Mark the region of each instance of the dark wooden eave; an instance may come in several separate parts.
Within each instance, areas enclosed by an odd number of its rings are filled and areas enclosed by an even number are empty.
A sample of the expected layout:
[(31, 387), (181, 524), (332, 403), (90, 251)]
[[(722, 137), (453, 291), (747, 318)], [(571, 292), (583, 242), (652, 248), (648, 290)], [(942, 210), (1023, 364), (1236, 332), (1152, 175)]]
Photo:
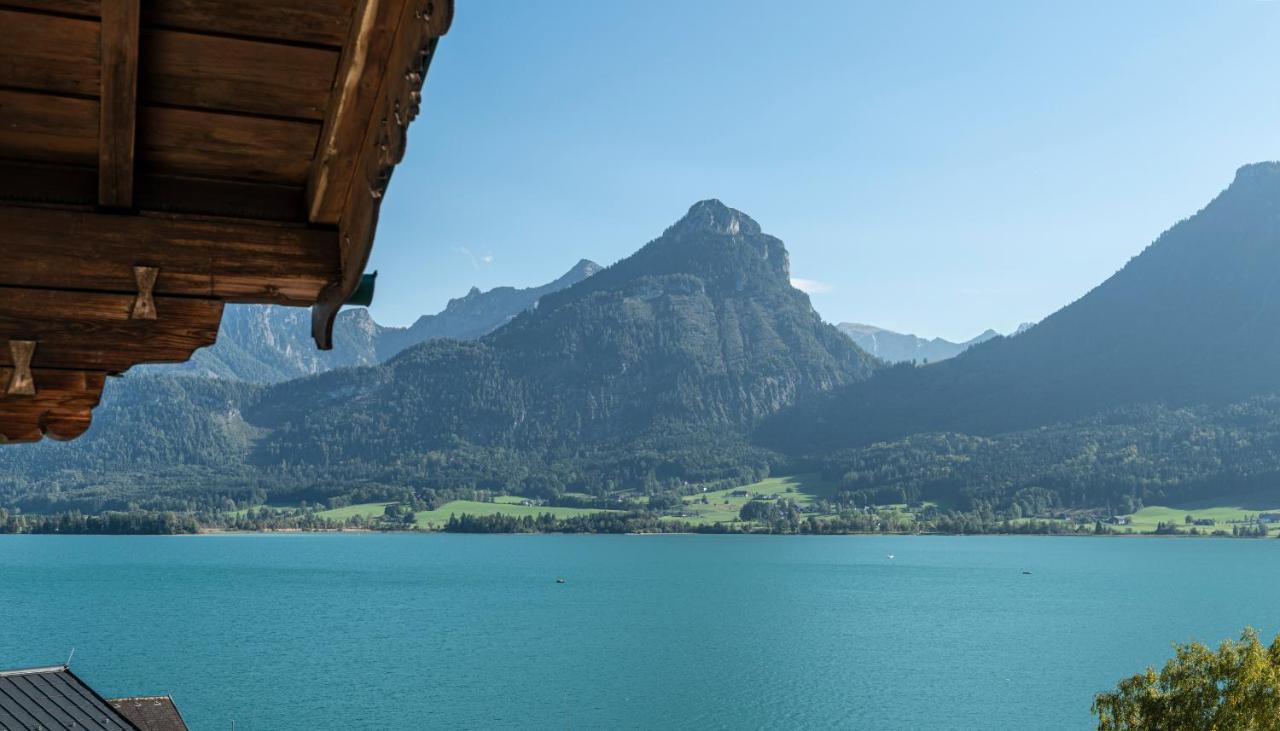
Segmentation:
[(382, 195), (405, 150), (407, 128), (419, 112), (422, 84), (437, 43), (452, 22), (453, 0), (0, 0), (0, 220), (0, 442), (75, 437), (85, 430), (106, 378), (141, 362), (180, 362), (215, 339), (224, 303), (269, 303), (313, 307), (313, 334), (319, 348), (330, 348), (333, 318), (359, 282), (372, 247)]

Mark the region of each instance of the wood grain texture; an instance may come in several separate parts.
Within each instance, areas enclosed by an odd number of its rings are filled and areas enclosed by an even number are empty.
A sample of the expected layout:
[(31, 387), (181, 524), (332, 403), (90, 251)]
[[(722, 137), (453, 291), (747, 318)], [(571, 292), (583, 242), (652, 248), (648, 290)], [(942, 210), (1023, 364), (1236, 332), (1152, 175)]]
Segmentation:
[(335, 231), (232, 221), (180, 219), (160, 216), (110, 215), (89, 212), (0, 206), (0, 231), (4, 231), (5, 266), (0, 266), (0, 285), (102, 291), (132, 295), (136, 292), (134, 266), (154, 266), (160, 268), (155, 294), (218, 298), (230, 301), (306, 305), (314, 304), (323, 288), (339, 277)]
[(334, 84), (331, 104), (325, 119), (316, 156), (308, 175), (308, 213), (310, 221), (334, 224), (339, 220), (376, 103), (391, 64), (391, 52), (408, 0), (357, 0), (349, 37), (346, 41)]
[[(352, 10), (352, 0), (149, 0), (143, 6), (143, 24), (197, 32), (338, 47), (346, 37)], [(3, 0), (6, 6), (36, 10), (41, 12), (98, 18), (101, 14), (100, 0)]]
[(102, 0), (99, 129), (99, 204), (108, 207), (126, 208), (132, 205), (136, 127), (140, 17), (139, 0)]
[[(100, 401), (106, 374), (101, 372), (50, 370), (34, 370), (33, 379), (41, 385), (35, 396), (12, 396), (0, 394), (0, 442), (35, 442), (46, 436), (53, 439), (66, 440), (80, 436), (89, 428), (93, 409)], [(12, 369), (0, 366), (0, 383), (7, 383), (12, 377)]]
[(22, 396), (32, 396), (36, 394), (36, 387), (31, 371), (31, 364), (37, 344), (34, 340), (8, 340), (9, 363), (12, 367), (11, 376), (8, 381), (5, 393), (9, 395)]
[[(403, 8), (383, 81), (355, 163), (353, 178), (347, 190), (339, 220), (341, 281), (323, 292), (312, 314), (312, 336), (320, 350), (332, 348), (332, 327), (341, 306), (358, 285), (372, 248), (382, 199), (396, 165), (402, 160), (406, 150), (408, 127), (419, 113), (422, 87), (441, 34), (446, 33), (452, 22), (453, 6), (452, 0), (413, 0)], [(315, 211), (313, 198), (311, 212)]]
[(247, 180), (298, 185), (304, 184), (320, 126), (313, 123), (247, 117), (184, 109), (144, 107), (139, 126), (139, 166), (150, 173)]
[(11, 202), (51, 205), (92, 207), (97, 197), (97, 166), (71, 166), (9, 160), (0, 160), (0, 203)]
[(0, 28), (4, 29), (4, 42), (0, 44), (0, 87), (37, 90), (55, 93), (96, 97), (99, 93), (99, 24), (94, 21), (0, 9)]
[(352, 13), (352, 0), (164, 0), (147, 4), (144, 14), (144, 24), (200, 32), (340, 47), (346, 37)]
[(19, 160), (96, 166), (98, 142), (98, 104), (97, 100), (53, 96), (9, 90), (0, 90), (0, 158)]
[[(137, 210), (299, 223), (306, 219), (302, 187), (239, 181), (139, 174), (134, 180), (134, 203)], [(97, 172), (95, 168), (0, 160), (0, 202), (87, 207), (95, 206), (97, 198)]]
[(140, 178), (135, 195), (137, 207), (141, 210), (185, 214), (191, 214), (298, 223), (305, 221), (304, 191), (302, 187), (276, 184), (169, 176), (147, 175)]
[(323, 117), (339, 56), (338, 51), (285, 45), (183, 32), (150, 30), (142, 37), (143, 83), (141, 94), (144, 101), (219, 111), (243, 112), (320, 121)]
[[(131, 318), (134, 297), (130, 295), (0, 287), (0, 341), (33, 341), (38, 343), (30, 363), (37, 368), (83, 369), (122, 373), (135, 364), (146, 362), (184, 362), (198, 348), (212, 344), (216, 339), (223, 309), (222, 301), (196, 298), (157, 298), (155, 305), (160, 317), (152, 321)], [(10, 353), (0, 351), (0, 366), (19, 367)]]
[(100, 0), (4, 0), (4, 4), (11, 7), (24, 8), (50, 13), (84, 16), (90, 18), (98, 18), (100, 14)]

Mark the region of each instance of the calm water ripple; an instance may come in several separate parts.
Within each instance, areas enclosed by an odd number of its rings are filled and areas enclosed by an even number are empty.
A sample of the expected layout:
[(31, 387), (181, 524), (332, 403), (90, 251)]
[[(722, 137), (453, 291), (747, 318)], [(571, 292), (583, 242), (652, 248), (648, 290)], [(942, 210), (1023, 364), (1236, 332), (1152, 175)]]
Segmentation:
[(598, 728), (771, 728), (964, 729), (1089, 728), (1091, 694), (1168, 655), (1171, 641), (1195, 638), (1216, 642), (1251, 624), (1268, 636), (1278, 629), (1280, 541), (966, 537), (497, 536), (306, 534), (181, 537), (0, 537), (0, 666), (56, 665), (75, 646), (74, 669), (104, 694), (172, 693), (194, 729), (237, 729)]

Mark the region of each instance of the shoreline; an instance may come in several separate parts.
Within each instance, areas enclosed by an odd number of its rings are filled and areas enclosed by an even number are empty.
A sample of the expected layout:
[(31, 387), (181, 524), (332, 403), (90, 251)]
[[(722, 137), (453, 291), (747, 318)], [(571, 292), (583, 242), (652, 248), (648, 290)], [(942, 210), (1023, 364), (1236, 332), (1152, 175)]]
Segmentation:
[(338, 534), (365, 535), (549, 536), (620, 536), (639, 537), (662, 536), (761, 537), (794, 538), (885, 537), (943, 537), (976, 538), (986, 537), (1037, 538), (1120, 539), (1243, 540), (1264, 541), (1268, 539), (1255, 536), (1172, 535), (1151, 533), (1101, 534), (1079, 533), (1013, 533), (871, 532), (821, 533), (716, 532), (683, 531), (653, 532), (469, 532), (434, 530), (380, 530), (365, 528), (307, 529), (290, 528), (253, 530), (242, 530), (212, 528), (190, 533), (1, 533), (0, 539), (7, 536), (57, 536), (61, 537), (94, 536), (189, 538), (231, 536), (277, 535), (281, 536)]

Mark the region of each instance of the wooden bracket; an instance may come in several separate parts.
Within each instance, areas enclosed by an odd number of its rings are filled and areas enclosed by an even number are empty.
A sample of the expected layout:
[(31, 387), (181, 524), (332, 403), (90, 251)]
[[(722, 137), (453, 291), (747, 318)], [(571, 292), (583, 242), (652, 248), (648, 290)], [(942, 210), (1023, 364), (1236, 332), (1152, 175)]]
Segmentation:
[(136, 320), (157, 320), (157, 313), (153, 293), (159, 270), (157, 267), (139, 266), (133, 266), (134, 274), (138, 290), (132, 308), (130, 318)]
[(11, 395), (33, 396), (37, 393), (30, 365), (36, 346), (36, 341), (10, 340), (9, 347), (13, 363), (13, 374), (7, 388), (6, 394)]
[(312, 308), (312, 324), (311, 329), (313, 340), (319, 350), (331, 350), (333, 346), (332, 334), (335, 322), (344, 300), (341, 290), (338, 285), (334, 284), (324, 288), (316, 304)]

